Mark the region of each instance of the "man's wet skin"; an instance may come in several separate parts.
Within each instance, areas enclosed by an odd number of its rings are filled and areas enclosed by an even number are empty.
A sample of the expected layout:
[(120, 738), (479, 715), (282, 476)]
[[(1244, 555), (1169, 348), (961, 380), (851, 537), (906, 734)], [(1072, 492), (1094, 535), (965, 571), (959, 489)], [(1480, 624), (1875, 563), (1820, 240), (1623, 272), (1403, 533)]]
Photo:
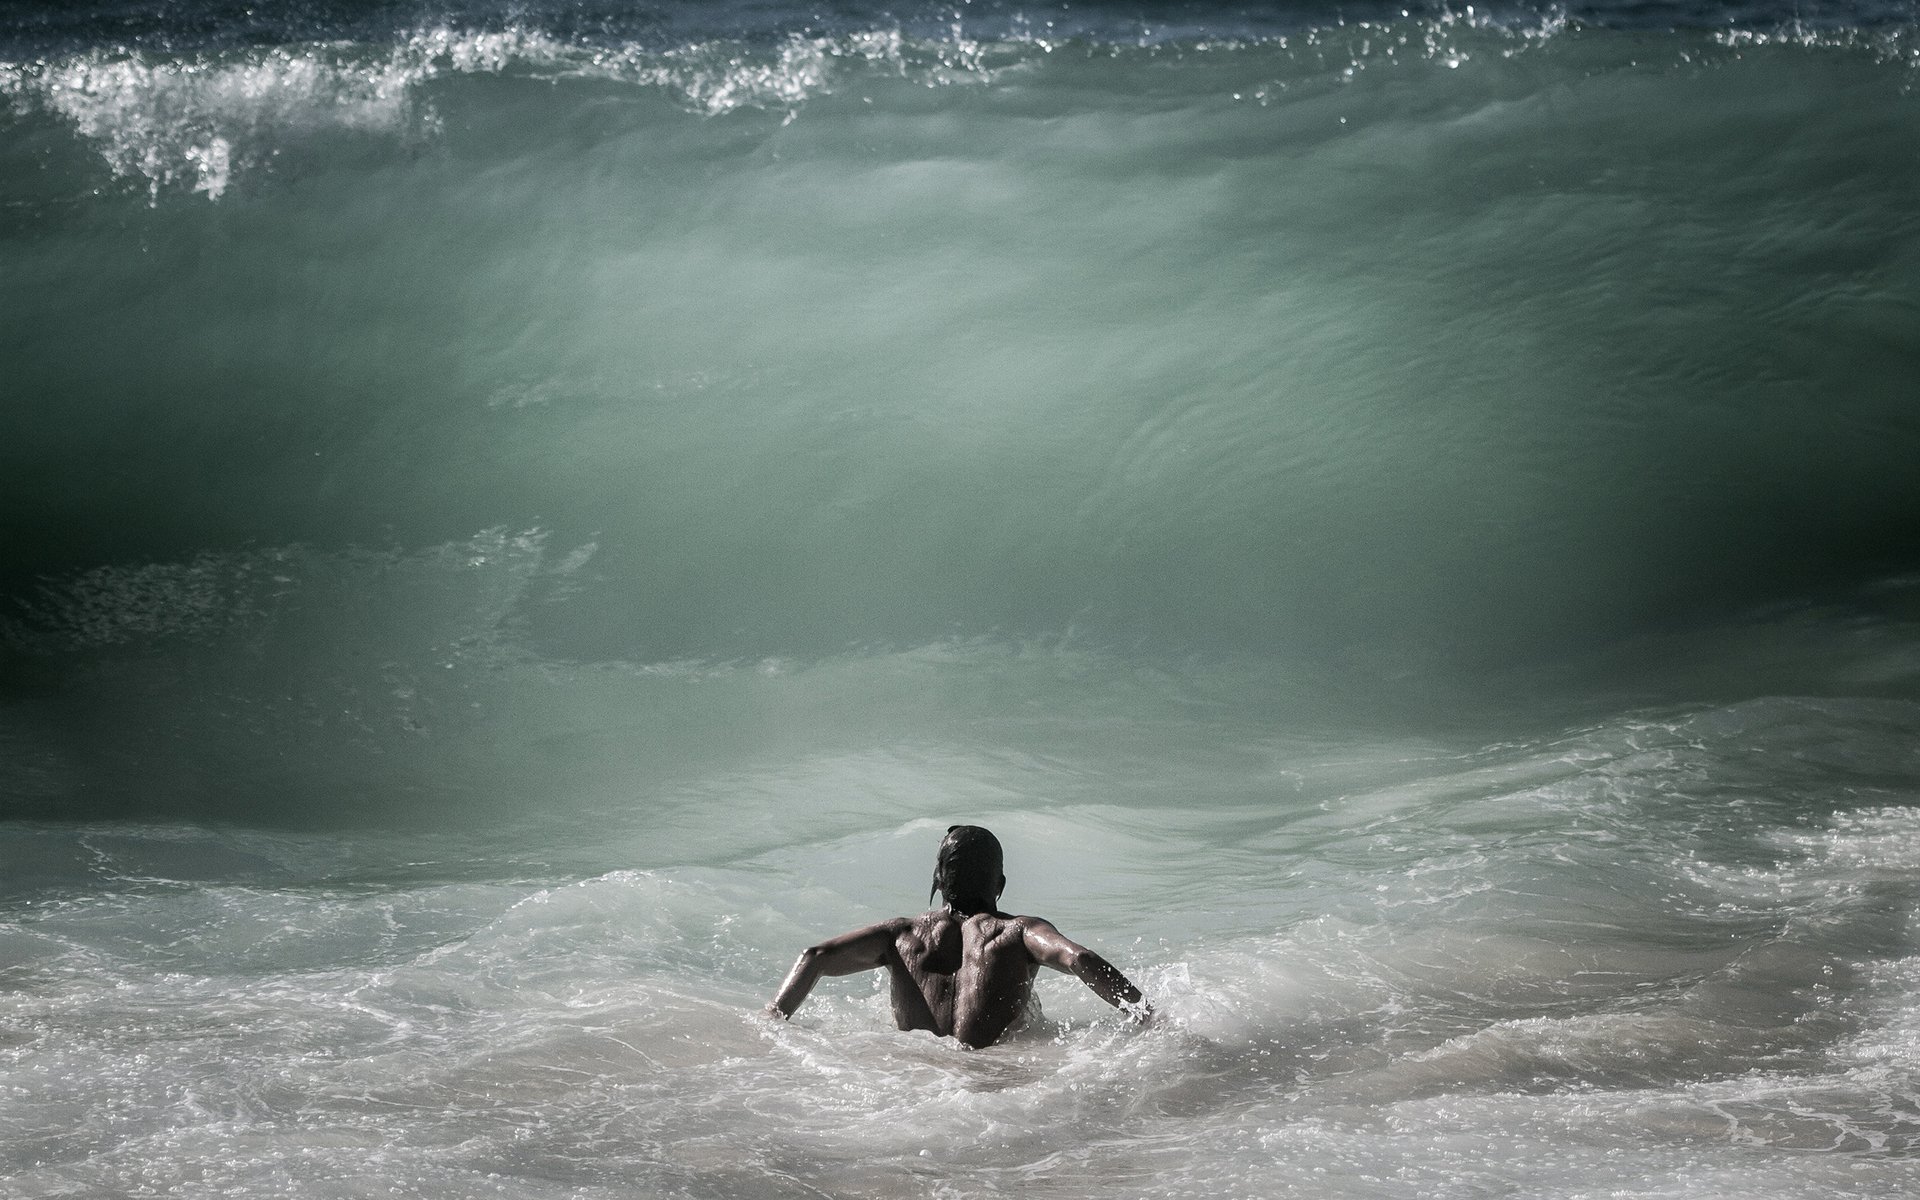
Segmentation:
[(947, 904), (916, 916), (881, 921), (809, 947), (801, 955), (766, 1011), (772, 1016), (790, 1018), (820, 978), (885, 967), (889, 974), (893, 1013), (898, 1028), (952, 1036), (973, 1049), (993, 1044), (1026, 1013), (1039, 966), (1073, 974), (1109, 1003), (1144, 1021), (1152, 1011), (1137, 988), (1101, 956), (1065, 937), (1045, 919), (1004, 913), (991, 906), (1005, 885), (998, 842), (985, 830), (971, 826), (952, 826), (942, 846), (934, 886), (947, 895)]
[(903, 1029), (926, 1029), (976, 1047), (992, 1044), (1025, 1013), (1039, 965), (1025, 950), (1022, 919), (998, 913), (961, 917), (944, 908), (903, 920), (888, 961), (895, 1021)]

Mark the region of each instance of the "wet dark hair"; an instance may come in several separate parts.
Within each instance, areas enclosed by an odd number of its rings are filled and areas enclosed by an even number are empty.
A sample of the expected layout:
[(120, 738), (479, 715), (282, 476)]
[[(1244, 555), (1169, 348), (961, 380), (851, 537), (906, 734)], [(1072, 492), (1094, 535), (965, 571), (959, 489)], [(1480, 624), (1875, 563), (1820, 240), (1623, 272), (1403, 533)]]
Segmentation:
[(1004, 883), (1002, 847), (996, 837), (982, 826), (952, 825), (939, 847), (929, 900), (938, 892), (950, 907), (962, 913), (993, 912)]

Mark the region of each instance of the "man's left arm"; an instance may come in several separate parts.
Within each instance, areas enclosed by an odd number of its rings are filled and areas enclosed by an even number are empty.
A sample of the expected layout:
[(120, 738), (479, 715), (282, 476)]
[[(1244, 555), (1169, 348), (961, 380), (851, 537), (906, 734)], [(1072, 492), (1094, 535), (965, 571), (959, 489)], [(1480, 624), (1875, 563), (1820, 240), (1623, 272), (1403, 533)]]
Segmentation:
[(1026, 949), (1037, 963), (1075, 976), (1108, 1003), (1126, 1012), (1137, 1021), (1144, 1022), (1151, 1018), (1152, 1006), (1137, 987), (1100, 955), (1062, 935), (1051, 923), (1039, 918), (1022, 918)]

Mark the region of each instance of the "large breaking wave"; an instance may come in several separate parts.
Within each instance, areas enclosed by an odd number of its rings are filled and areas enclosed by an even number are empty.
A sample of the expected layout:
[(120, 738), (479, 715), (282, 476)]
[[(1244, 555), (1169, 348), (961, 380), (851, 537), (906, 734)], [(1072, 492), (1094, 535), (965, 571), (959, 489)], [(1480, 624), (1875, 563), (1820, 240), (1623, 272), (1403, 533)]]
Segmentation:
[[(1657, 699), (1728, 673), (1813, 688), (1860, 656), (1896, 688), (1915, 551), (1916, 164), (1885, 149), (1915, 140), (1911, 23), (1723, 23), (1660, 32), (1597, 8), (1570, 14), (1465, 10), (1235, 25), (1021, 13), (723, 30), (549, 20), (306, 23), (244, 37), (17, 31), (0, 78), (6, 385), (0, 495), (15, 524), (0, 564), (15, 729), (58, 727), (62, 761), (115, 761), (123, 729), (157, 729), (205, 768), (175, 776), (234, 809), (293, 736), (316, 790), (465, 778), (431, 736), (536, 710), (573, 729), (607, 678), (680, 678), (964, 656), (1072, 679), (1086, 656), (1167, 671), (1169, 697), (1239, 679), (1251, 711), (1453, 712), (1463, 698), (1560, 709), (1594, 693)], [(644, 724), (684, 703), (616, 706)], [(540, 678), (536, 703), (500, 680)]]

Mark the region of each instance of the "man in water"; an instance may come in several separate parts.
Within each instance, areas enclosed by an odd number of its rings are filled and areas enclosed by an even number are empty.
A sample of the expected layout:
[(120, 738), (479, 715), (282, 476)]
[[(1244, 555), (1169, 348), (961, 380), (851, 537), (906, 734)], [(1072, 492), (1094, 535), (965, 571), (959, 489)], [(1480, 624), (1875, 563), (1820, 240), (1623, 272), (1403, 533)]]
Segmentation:
[(944, 898), (943, 906), (920, 915), (886, 920), (830, 939), (804, 950), (765, 1012), (789, 1019), (822, 976), (840, 976), (883, 967), (889, 971), (894, 1018), (900, 1030), (928, 1030), (977, 1049), (996, 1042), (1024, 1013), (1040, 965), (1075, 975), (1099, 996), (1144, 1024), (1153, 1011), (1138, 989), (1102, 957), (1061, 935), (1048, 920), (999, 912), (996, 905), (1005, 886), (1002, 849), (994, 835), (980, 826), (951, 825), (939, 849), (932, 889)]

